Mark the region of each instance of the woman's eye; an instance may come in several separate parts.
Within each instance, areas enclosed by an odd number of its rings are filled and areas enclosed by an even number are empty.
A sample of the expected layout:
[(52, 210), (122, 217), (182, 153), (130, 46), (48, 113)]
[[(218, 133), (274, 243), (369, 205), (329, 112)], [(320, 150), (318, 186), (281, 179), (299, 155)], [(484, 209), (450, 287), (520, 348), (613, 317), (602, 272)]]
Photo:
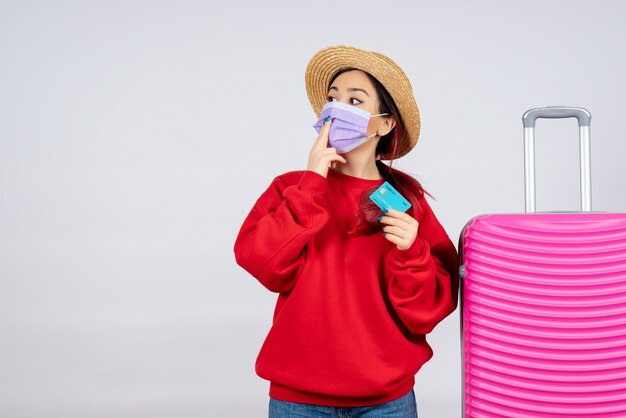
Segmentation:
[(327, 100), (328, 102), (335, 101), (336, 101), (336, 98), (329, 96), (328, 98), (327, 96)]
[(352, 98), (351, 100), (351, 104), (353, 105), (357, 105), (361, 103), (361, 101), (355, 98)]

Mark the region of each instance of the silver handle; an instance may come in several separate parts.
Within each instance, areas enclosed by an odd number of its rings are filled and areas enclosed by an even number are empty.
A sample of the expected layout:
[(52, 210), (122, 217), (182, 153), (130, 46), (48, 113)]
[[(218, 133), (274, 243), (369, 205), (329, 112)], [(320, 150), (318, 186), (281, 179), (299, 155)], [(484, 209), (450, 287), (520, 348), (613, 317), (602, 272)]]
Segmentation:
[(535, 121), (539, 118), (562, 118), (577, 117), (579, 126), (590, 126), (591, 113), (584, 108), (557, 106), (547, 106), (549, 107), (531, 109), (524, 113), (522, 118), (523, 120), (524, 127), (535, 127)]
[(528, 213), (536, 212), (536, 191), (535, 168), (535, 121), (539, 118), (562, 118), (577, 117), (579, 128), (580, 150), (581, 204), (581, 210), (585, 212), (591, 211), (591, 170), (590, 147), (590, 125), (591, 115), (589, 111), (583, 108), (555, 106), (541, 108), (531, 109), (524, 113), (522, 118), (524, 127), (525, 191), (525, 211)]

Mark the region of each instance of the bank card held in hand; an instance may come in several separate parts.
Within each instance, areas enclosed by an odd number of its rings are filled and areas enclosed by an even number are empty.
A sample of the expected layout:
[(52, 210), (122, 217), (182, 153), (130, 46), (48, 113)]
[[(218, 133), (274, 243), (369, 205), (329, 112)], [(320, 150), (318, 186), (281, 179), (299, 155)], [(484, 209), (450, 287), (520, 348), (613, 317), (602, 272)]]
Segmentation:
[(387, 208), (389, 208), (403, 212), (406, 212), (411, 206), (410, 202), (405, 199), (392, 185), (385, 181), (376, 191), (369, 196), (371, 200), (375, 203), (385, 212)]

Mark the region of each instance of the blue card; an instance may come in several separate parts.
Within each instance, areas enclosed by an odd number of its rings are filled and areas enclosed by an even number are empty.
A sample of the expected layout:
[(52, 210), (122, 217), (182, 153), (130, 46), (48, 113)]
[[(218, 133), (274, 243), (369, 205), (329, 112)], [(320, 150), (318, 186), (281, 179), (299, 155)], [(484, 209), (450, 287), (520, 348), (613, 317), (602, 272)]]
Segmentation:
[(405, 199), (392, 185), (385, 181), (373, 194), (369, 196), (371, 200), (379, 206), (384, 213), (387, 208), (394, 209), (405, 213), (411, 206), (410, 202)]

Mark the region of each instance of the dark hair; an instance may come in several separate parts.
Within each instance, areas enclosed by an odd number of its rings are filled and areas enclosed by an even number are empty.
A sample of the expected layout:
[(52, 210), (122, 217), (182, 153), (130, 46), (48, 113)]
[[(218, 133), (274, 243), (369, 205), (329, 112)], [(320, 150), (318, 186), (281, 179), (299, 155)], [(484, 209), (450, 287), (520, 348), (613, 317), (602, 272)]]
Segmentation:
[[(395, 127), (387, 134), (381, 137), (375, 151), (377, 159), (376, 164), (379, 172), (384, 180), (388, 182), (412, 204), (407, 213), (416, 218), (416, 211), (421, 209), (418, 200), (426, 194), (432, 197), (413, 176), (391, 167), (392, 162), (396, 155), (400, 139), (404, 136), (406, 129), (395, 103), (386, 88), (372, 75), (358, 68), (346, 67), (334, 74), (327, 87), (328, 90), (335, 79), (342, 73), (355, 70), (363, 71), (368, 77), (374, 86), (380, 102), (378, 113), (389, 113), (396, 121)], [(372, 187), (364, 192), (360, 199), (359, 207), (354, 215), (355, 228), (347, 233), (354, 236), (369, 235), (380, 232), (381, 225), (377, 218), (383, 214), (381, 210), (369, 197), (377, 187)], [(382, 155), (386, 156), (390, 161), (389, 166), (377, 158)]]

